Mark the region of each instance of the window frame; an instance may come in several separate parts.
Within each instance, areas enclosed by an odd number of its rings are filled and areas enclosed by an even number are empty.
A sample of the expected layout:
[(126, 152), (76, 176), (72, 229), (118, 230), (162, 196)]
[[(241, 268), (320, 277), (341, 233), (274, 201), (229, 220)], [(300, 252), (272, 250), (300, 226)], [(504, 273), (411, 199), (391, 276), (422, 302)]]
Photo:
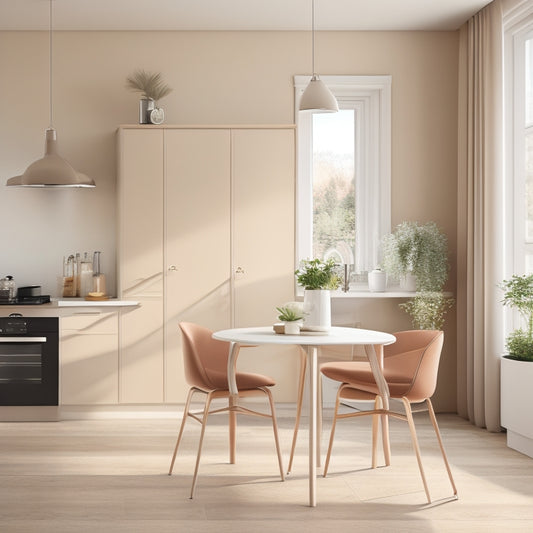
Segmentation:
[[(392, 75), (383, 76), (321, 76), (322, 80), (337, 98), (340, 108), (353, 109), (355, 114), (356, 137), (355, 156), (356, 223), (355, 272), (369, 271), (376, 267), (381, 259), (379, 246), (382, 237), (391, 231), (391, 97)], [(298, 111), (301, 97), (310, 80), (310, 76), (294, 76), (295, 104), (295, 122), (297, 126), (297, 190), (296, 213), (296, 265), (302, 259), (312, 258), (312, 225), (313, 221), (311, 172), (312, 164), (312, 113)]]

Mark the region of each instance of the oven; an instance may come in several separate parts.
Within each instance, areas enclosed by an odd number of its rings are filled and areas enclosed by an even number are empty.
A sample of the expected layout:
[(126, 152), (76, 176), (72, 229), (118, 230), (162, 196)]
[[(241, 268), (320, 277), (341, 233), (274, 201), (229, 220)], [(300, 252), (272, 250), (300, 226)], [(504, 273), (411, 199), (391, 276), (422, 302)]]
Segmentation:
[(24, 317), (17, 314), (13, 314), (8, 317), (0, 317), (0, 406), (25, 406), (58, 405), (58, 325), (59, 319), (46, 317)]

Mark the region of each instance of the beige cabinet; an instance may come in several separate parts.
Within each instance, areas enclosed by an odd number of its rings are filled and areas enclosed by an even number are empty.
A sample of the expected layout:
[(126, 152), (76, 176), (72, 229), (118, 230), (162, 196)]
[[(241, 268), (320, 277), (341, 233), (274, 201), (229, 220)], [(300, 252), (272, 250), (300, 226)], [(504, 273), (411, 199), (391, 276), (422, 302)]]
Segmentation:
[[(120, 380), (120, 401), (124, 403), (184, 402), (187, 389), (183, 375), (179, 321), (194, 321), (213, 329), (273, 323), (276, 317), (275, 307), (294, 297), (294, 128), (290, 127), (171, 127), (145, 128), (125, 127), (120, 129), (119, 195), (120, 199), (119, 274), (120, 297), (140, 300), (141, 306), (121, 320)], [(244, 364), (271, 374), (276, 361), (285, 366), (278, 368), (280, 376), (292, 375), (296, 361), (288, 363), (281, 350), (279, 354), (262, 357), (248, 356)]]
[(117, 404), (119, 387), (118, 372), (118, 311), (100, 311), (94, 310), (77, 312), (61, 318), (61, 334), (60, 338), (61, 354), (61, 391), (60, 400), (62, 405), (84, 405)]

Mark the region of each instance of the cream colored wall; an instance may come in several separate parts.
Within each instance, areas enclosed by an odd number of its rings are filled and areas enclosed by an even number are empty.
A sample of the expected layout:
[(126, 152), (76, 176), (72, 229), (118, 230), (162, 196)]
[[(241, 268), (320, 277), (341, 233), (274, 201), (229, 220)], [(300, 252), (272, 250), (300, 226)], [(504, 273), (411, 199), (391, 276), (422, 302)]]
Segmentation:
[[(97, 180), (96, 190), (13, 190), (0, 186), (0, 275), (13, 274), (19, 284), (41, 283), (44, 293), (56, 294), (56, 278), (61, 272), (61, 257), (69, 252), (100, 249), (111, 289), (115, 287), (115, 131), (118, 124), (137, 122), (138, 95), (125, 90), (125, 77), (137, 68), (161, 72), (174, 91), (161, 101), (169, 124), (241, 124), (290, 123), (294, 122), (292, 76), (310, 71), (310, 34), (301, 32), (55, 32), (54, 47), (54, 125), (58, 131), (61, 154), (77, 168)], [(392, 75), (392, 225), (405, 220), (435, 220), (448, 235), (454, 265), (456, 234), (456, 143), (458, 36), (456, 32), (329, 32), (316, 34), (316, 67), (321, 74)], [(44, 131), (48, 124), (48, 35), (42, 32), (0, 32), (0, 92), (2, 107), (0, 130), (0, 183), (23, 171), (28, 164), (43, 155)], [(455, 410), (455, 327), (450, 316), (436, 402), (441, 410)], [(383, 318), (390, 330), (410, 325), (392, 301), (367, 313), (358, 302), (350, 312), (361, 316), (364, 327), (380, 327)], [(452, 269), (449, 289), (455, 289), (455, 273)]]

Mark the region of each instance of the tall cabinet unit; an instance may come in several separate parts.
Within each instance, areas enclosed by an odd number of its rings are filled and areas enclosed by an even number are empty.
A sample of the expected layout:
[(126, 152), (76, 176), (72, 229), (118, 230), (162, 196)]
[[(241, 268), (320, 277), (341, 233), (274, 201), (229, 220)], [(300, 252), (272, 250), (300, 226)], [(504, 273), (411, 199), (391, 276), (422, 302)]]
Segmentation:
[[(275, 307), (294, 298), (294, 128), (290, 126), (274, 127), (220, 127), (126, 126), (119, 129), (119, 277), (120, 297), (140, 300), (139, 308), (122, 315), (120, 327), (120, 402), (125, 403), (184, 403), (187, 386), (184, 382), (179, 321), (194, 321), (213, 329), (270, 324), (276, 320)], [(258, 348), (248, 348), (239, 361), (239, 367), (271, 374), (278, 382), (277, 401), (291, 401), (293, 397), (296, 357), (287, 357), (290, 347), (265, 354)]]

